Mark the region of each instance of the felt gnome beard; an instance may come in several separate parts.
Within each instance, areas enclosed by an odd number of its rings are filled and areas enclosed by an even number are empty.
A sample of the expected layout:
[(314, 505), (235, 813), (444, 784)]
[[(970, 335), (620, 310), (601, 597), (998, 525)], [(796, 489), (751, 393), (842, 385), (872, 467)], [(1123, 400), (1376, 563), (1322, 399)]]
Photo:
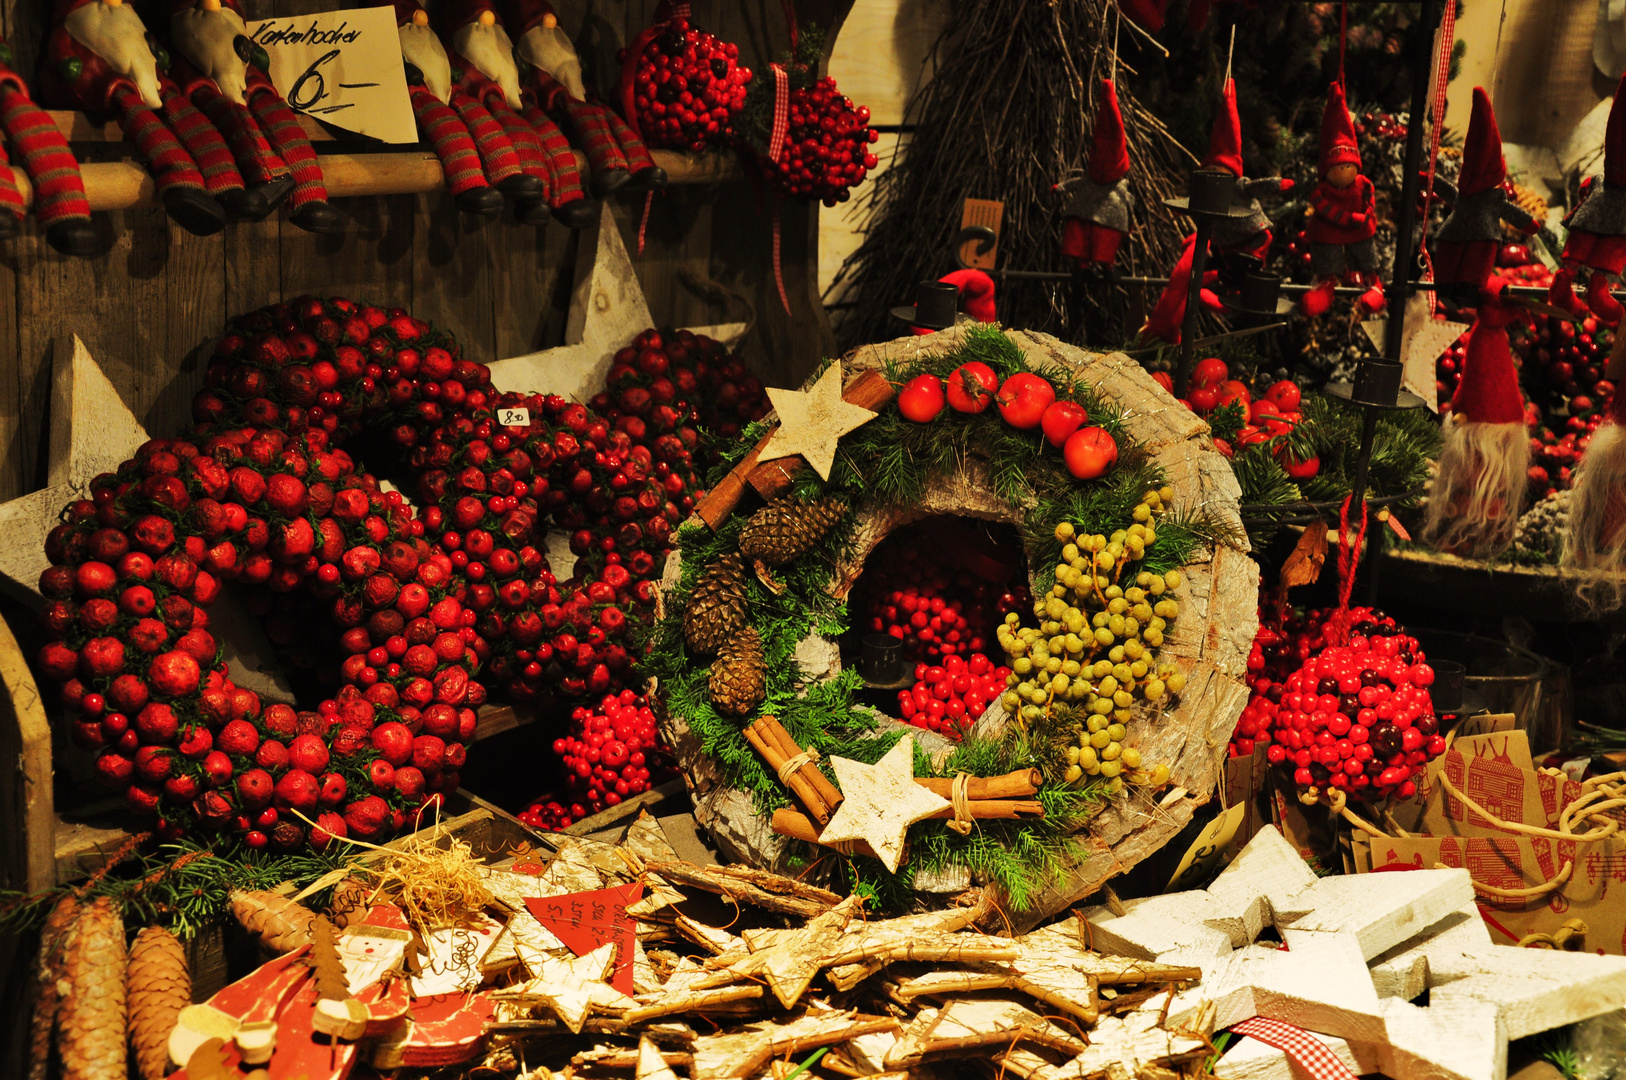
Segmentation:
[(146, 28), (132, 7), (121, 3), (92, 2), (72, 10), (63, 18), (63, 25), (72, 38), (102, 59), (110, 69), (134, 82), (143, 104), (154, 109), (161, 107), (156, 59), (146, 40)]
[[(1482, 302), (1469, 334), (1462, 374), (1445, 428), (1443, 445), (1428, 500), (1424, 535), (1440, 549), (1462, 555), (1491, 555), (1511, 545), (1527, 485), (1530, 451), (1523, 404), (1506, 329), (1515, 312), (1493, 295)], [(1500, 289), (1501, 281), (1493, 282), (1493, 292)]]
[[(1598, 572), (1584, 575), (1576, 591), (1583, 604), (1596, 614), (1621, 607), (1626, 601), (1626, 486), (1621, 479), (1626, 476), (1626, 395), (1617, 392), (1611, 403), (1609, 421), (1592, 434), (1572, 482), (1569, 513), (1560, 564), (1578, 570)], [(1626, 334), (1617, 334), (1606, 375), (1613, 380), (1626, 364)]]
[(184, 8), (171, 15), (170, 32), (175, 48), (192, 61), (202, 75), (214, 81), (223, 95), (235, 105), (244, 105), (247, 88), (247, 62), (237, 51), (236, 38), (248, 36), (243, 18), (230, 8), (218, 5), (211, 8), (198, 5)]

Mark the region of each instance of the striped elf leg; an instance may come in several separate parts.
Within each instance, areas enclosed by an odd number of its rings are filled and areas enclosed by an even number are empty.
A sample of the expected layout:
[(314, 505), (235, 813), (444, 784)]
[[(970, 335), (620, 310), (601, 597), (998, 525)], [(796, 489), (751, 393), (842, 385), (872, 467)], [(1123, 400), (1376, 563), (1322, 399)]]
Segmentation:
[(249, 106), (271, 146), (286, 162), (294, 177), (295, 187), (289, 199), (290, 206), (296, 211), (307, 204), (328, 201), (324, 178), (316, 153), (294, 113), (273, 89), (251, 89), (247, 98)]
[(204, 179), (190, 155), (155, 113), (143, 103), (133, 85), (116, 87), (113, 94), (125, 135), (135, 146), (139, 155), (153, 173), (161, 196), (169, 189), (195, 189), (201, 193), (204, 188)]
[(500, 124), (515, 150), (525, 173), (547, 184), (550, 178), (550, 171), (547, 158), (533, 128), (510, 108), (496, 93), (487, 95), (483, 103), (496, 121)]
[(574, 142), (586, 156), (591, 172), (590, 181), (594, 193), (601, 197), (625, 185), (630, 178), (628, 163), (611, 127), (594, 107), (588, 103), (559, 94), (561, 121), (574, 137)]
[(163, 113), (170, 127), (196, 163), (209, 193), (230, 200), (233, 192), (244, 190), (243, 178), (230, 151), (220, 133), (185, 97), (174, 83), (166, 79), (160, 83)]
[(551, 181), (553, 205), (556, 210), (565, 205), (585, 198), (576, 157), (567, 138), (551, 118), (538, 107), (532, 104), (526, 111), (526, 117), (545, 155)]
[(90, 213), (78, 165), (56, 125), (26, 94), (8, 85), (0, 85), (0, 127), (7, 135), (33, 185), (35, 217), (45, 226), (67, 221), (88, 222)]
[(200, 82), (192, 91), (192, 100), (223, 135), (247, 182), (251, 185), (260, 185), (288, 175), (288, 166), (272, 149), (246, 106), (230, 100), (215, 86)]
[(445, 104), (440, 101), (422, 84), (409, 84), (409, 96), (419, 128), (432, 145), (445, 173), (448, 188), (460, 208), (474, 213), (501, 214), (501, 196), (489, 185), (473, 140), (462, 120)]
[[(627, 160), (629, 169), (633, 175), (635, 180), (647, 170), (657, 168), (644, 142), (616, 112), (601, 103), (592, 103), (589, 107), (599, 111), (609, 125)], [(664, 181), (664, 170), (661, 175)]]
[(524, 174), (519, 154), (501, 125), (487, 109), (464, 91), (453, 90), (449, 106), (460, 116), (467, 128), (491, 184), (500, 185), (511, 177)]
[(14, 175), (2, 144), (0, 146), (0, 239), (10, 239), (16, 236), (20, 230), (20, 223), (27, 210), (22, 196), (16, 185)]

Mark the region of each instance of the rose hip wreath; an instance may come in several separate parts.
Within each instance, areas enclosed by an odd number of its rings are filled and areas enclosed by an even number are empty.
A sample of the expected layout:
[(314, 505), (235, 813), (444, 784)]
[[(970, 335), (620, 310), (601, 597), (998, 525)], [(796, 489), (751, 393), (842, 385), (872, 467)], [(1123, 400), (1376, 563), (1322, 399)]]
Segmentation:
[(732, 137), (734, 118), (744, 106), (752, 71), (738, 64), (739, 48), (697, 28), (686, 18), (666, 20), (667, 4), (657, 8), (656, 21), (620, 53), (623, 108), (649, 146), (699, 152)]
[[(40, 588), (48, 603), (40, 670), (59, 682), (77, 745), (96, 751), (96, 771), (165, 839), (192, 832), (233, 834), (250, 846), (285, 850), (347, 836), (376, 840), (455, 789), (488, 687), (515, 700), (542, 703), (621, 691), (652, 615), (656, 573), (676, 525), (693, 506), (698, 428), (739, 426), (766, 412), (765, 394), (716, 341), (649, 330), (618, 355), (603, 413), (555, 396), (497, 394), (485, 367), (462, 358), (454, 338), (407, 314), (338, 299), (303, 298), (235, 318), (217, 345), (186, 436), (151, 440), (115, 473), (98, 476), (50, 534)], [(312, 711), (265, 702), (230, 681), (208, 614), (224, 583), (236, 583), (292, 662), (338, 688)], [(599, 808), (648, 785), (653, 739), (573, 775), (575, 801)], [(347, 439), (415, 477), (417, 508), (356, 466)], [(549, 525), (568, 530), (577, 561), (569, 580), (556, 580), (540, 548)], [(327, 620), (337, 633), (331, 651), (311, 646), (312, 626)], [(497, 409), (526, 409), (520, 425), (498, 424)]]

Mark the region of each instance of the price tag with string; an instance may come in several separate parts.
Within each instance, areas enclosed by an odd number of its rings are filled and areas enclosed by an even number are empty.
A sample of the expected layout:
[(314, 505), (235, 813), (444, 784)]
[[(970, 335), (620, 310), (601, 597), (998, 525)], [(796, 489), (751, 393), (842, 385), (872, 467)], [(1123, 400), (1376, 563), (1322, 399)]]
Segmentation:
[(521, 407), (513, 407), (511, 408), (498, 408), (497, 413), (498, 423), (503, 426), (521, 428), (529, 426), (530, 422), (529, 408)]
[(577, 956), (584, 956), (610, 942), (617, 945), (617, 955), (610, 985), (629, 996), (634, 992), (632, 967), (635, 936), (635, 922), (626, 909), (641, 899), (644, 887), (640, 881), (628, 885), (548, 897), (528, 897), (525, 901), (530, 913)]

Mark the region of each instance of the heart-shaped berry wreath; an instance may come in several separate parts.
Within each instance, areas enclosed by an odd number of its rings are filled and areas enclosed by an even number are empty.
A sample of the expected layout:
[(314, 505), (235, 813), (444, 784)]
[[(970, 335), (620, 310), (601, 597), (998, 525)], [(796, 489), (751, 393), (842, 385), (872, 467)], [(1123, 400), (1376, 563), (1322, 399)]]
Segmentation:
[[(60, 682), (77, 744), (97, 752), (96, 769), (164, 839), (195, 832), (236, 835), (250, 846), (287, 850), (348, 835), (372, 840), (402, 827), (413, 812), (454, 790), (487, 688), (519, 702), (612, 693), (624, 686), (653, 606), (656, 567), (694, 498), (698, 429), (739, 426), (767, 411), (761, 387), (719, 344), (703, 337), (647, 331), (615, 357), (607, 390), (588, 407), (556, 397), (497, 393), (484, 366), (463, 358), (452, 336), (406, 314), (339, 299), (304, 298), (234, 318), (217, 344), (186, 435), (149, 441), (114, 474), (98, 476), (50, 534), (40, 588), (48, 603), (40, 671)], [(241, 588), (294, 668), (337, 690), (310, 711), (269, 703), (230, 682), (208, 613), (226, 582)], [(618, 787), (649, 783), (643, 754), (578, 779), (603, 802), (618, 802)], [(569, 530), (577, 562), (570, 580), (556, 580), (541, 550), (549, 525)], [(399, 474), (413, 478), (417, 507), (376, 478)], [(375, 474), (360, 470), (346, 444), (374, 461)]]

